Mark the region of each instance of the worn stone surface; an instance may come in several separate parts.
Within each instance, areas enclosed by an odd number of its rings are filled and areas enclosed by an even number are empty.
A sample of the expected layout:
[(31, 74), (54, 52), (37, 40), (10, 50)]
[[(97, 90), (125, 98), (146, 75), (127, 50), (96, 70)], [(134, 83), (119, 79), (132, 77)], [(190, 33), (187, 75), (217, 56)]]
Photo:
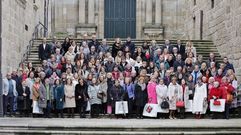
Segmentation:
[[(18, 67), (21, 60), (24, 52), (26, 51), (26, 46), (30, 43), (28, 43), (32, 36), (33, 31), (35, 26), (39, 21), (43, 23), (43, 13), (44, 15), (43, 6), (43, 1), (36, 1), (36, 3), (33, 3), (33, 0), (3, 0), (2, 3), (2, 59), (2, 72), (4, 76), (7, 72), (17, 68)], [(25, 25), (27, 25), (28, 29), (29, 30), (25, 30)]]
[[(207, 39), (213, 41), (222, 57), (227, 56), (230, 62), (234, 64), (239, 82), (241, 81), (241, 65), (240, 61), (241, 57), (241, 49), (240, 45), (241, 41), (241, 0), (215, 0), (213, 9), (211, 6), (211, 0), (196, 0), (196, 5), (194, 5), (193, 0), (186, 0), (186, 11), (185, 26), (186, 36), (190, 39), (200, 39), (200, 10), (203, 10), (204, 17), (203, 18), (203, 39)], [(195, 23), (193, 18), (195, 17)]]

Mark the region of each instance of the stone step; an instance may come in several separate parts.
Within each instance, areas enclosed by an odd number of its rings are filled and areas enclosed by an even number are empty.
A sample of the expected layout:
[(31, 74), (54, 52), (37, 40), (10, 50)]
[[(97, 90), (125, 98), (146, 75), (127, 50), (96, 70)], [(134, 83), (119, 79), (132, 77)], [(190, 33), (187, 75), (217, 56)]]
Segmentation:
[(222, 120), (222, 119), (217, 120), (205, 119), (198, 120), (194, 119), (179, 119), (175, 120), (153, 119), (107, 119), (66, 119), (68, 118), (61, 119), (51, 118), (53, 119), (35, 118), (0, 118), (0, 134), (27, 134), (31, 135), (38, 134), (47, 134), (49, 135), (66, 134), (97, 135), (121, 135), (138, 134), (145, 135), (143, 134), (152, 135), (159, 135), (164, 134), (168, 135), (170, 134), (174, 135), (189, 134), (187, 135), (196, 134), (228, 134), (233, 135), (241, 133), (241, 120), (239, 119)]

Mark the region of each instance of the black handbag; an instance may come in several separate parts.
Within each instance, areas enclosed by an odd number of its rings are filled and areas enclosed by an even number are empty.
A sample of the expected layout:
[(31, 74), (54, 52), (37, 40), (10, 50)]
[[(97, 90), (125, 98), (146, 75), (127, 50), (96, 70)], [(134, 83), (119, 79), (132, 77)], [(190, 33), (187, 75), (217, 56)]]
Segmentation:
[(161, 104), (161, 108), (164, 109), (168, 109), (169, 108), (169, 104), (167, 100), (164, 100)]

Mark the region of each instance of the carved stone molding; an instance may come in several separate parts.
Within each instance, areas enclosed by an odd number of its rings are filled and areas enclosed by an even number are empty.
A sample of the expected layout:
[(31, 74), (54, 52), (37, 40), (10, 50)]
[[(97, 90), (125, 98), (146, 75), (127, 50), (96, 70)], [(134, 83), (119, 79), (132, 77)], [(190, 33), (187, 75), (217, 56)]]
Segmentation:
[(76, 27), (76, 34), (77, 38), (81, 38), (85, 33), (89, 36), (93, 35), (91, 34), (96, 34), (97, 30), (97, 25), (95, 24), (78, 24)]
[(150, 39), (163, 39), (164, 30), (163, 26), (157, 25), (153, 25), (145, 24), (147, 25), (143, 26), (143, 30), (145, 37), (149, 38)]

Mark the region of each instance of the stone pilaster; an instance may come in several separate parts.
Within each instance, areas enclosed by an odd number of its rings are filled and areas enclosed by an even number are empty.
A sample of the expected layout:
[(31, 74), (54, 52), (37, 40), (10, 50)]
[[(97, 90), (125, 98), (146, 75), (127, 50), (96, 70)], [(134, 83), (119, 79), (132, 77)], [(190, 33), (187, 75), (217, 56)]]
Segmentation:
[(95, 0), (88, 0), (88, 23), (90, 24), (94, 24), (95, 22)]
[(85, 7), (86, 1), (84, 0), (79, 0), (79, 16), (78, 20), (80, 20), (77, 22), (81, 23), (85, 23)]
[(146, 18), (145, 22), (148, 24), (151, 24), (152, 22), (152, 0), (147, 0), (146, 3)]

